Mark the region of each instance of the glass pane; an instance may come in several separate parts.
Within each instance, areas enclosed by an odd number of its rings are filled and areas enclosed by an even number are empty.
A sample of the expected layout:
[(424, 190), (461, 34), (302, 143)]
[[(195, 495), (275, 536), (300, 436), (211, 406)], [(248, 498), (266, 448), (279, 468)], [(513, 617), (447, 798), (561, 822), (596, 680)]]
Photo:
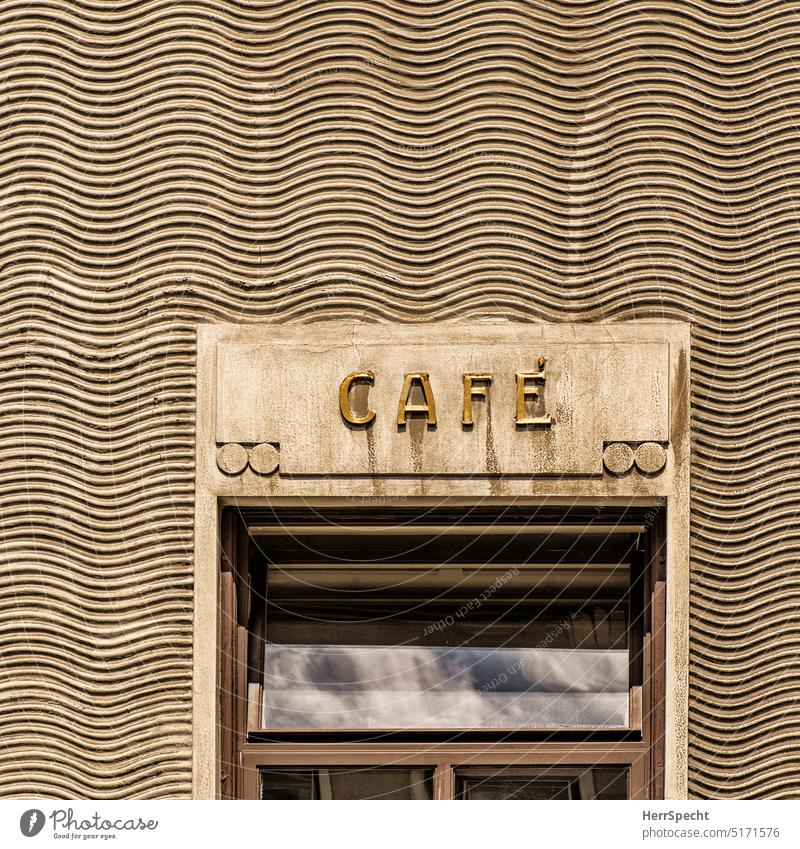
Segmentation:
[(456, 770), (456, 797), (460, 799), (481, 800), (514, 800), (627, 799), (627, 768), (618, 767), (600, 768), (572, 767), (568, 768), (515, 767)]
[(332, 768), (292, 769), (278, 768), (261, 769), (261, 798), (267, 800), (351, 800), (372, 799), (431, 800), (433, 796), (433, 768), (417, 768), (407, 769), (383, 767), (336, 767)]
[(268, 644), (265, 654), (263, 728), (393, 728), (491, 728), (623, 726), (627, 723), (628, 687), (628, 653), (616, 650), (502, 649), (493, 648), (391, 647)]
[(266, 640), (263, 662), (262, 729), (413, 729), (620, 728), (628, 725), (630, 655), (639, 649), (630, 636), (630, 564), (636, 536), (629, 533), (518, 533), (493, 525), (491, 533), (463, 531), (429, 536), (387, 531), (278, 536), (261, 539), (266, 569)]

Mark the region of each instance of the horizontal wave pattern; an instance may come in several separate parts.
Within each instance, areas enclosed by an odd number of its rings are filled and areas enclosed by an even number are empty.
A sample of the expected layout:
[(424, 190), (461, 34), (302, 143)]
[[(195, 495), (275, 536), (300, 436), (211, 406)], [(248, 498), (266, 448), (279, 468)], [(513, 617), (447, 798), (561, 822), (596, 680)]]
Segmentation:
[(356, 0), (322, 3), (312, 0), (7, 0), (0, 11), (0, 311), (1, 580), (0, 796), (184, 798), (191, 793), (192, 582), (195, 326), (208, 321), (306, 322), (328, 318), (430, 321), (491, 315), (522, 321), (678, 319), (693, 322), (690, 792), (697, 797), (800, 798), (800, 534), (795, 531), (800, 493), (798, 190), (800, 186), (800, 2), (776, 0), (571, 0)]

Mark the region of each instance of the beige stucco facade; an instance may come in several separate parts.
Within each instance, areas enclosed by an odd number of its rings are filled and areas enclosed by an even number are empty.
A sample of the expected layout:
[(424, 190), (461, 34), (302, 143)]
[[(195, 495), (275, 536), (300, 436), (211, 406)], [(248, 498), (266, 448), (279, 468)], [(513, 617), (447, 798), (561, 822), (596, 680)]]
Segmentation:
[[(672, 796), (800, 798), (800, 690), (797, 543), (798, 460), (796, 204), (800, 158), (795, 4), (753, 2), (646, 7), (639, 3), (373, 3), (183, 4), (144, 0), (112, 9), (68, 0), (35, 1), (0, 13), (5, 41), (2, 251), (0, 612), (0, 797), (189, 798), (215, 795), (214, 679), (217, 506), (231, 500), (371, 496), (668, 500), (670, 560), (667, 787)], [(402, 352), (423, 352), (408, 369), (450, 376), (436, 387), (443, 425), (414, 456), (391, 428), (364, 474), (369, 448), (303, 412), (287, 384), (280, 408), (255, 389), (254, 375), (291, 373), (299, 362), (279, 360), (292, 347), (333, 351), (329, 403), (336, 405), (340, 367), (388, 369)], [(576, 376), (602, 387), (591, 419), (575, 420), (570, 443), (539, 445), (520, 455), (514, 429), (493, 426), (494, 454), (478, 421), (479, 450), (460, 440), (457, 377), (490, 348), (498, 374), (511, 374), (518, 338), (546, 357), (556, 390), (571, 356)], [(665, 451), (664, 467), (645, 475), (607, 444), (654, 444)], [(628, 381), (583, 371), (580, 344), (617, 356)], [(400, 392), (395, 376), (371, 396), (377, 414), (391, 422)], [(337, 358), (358, 342), (405, 345), (354, 364)], [(497, 382), (497, 413), (512, 401)]]

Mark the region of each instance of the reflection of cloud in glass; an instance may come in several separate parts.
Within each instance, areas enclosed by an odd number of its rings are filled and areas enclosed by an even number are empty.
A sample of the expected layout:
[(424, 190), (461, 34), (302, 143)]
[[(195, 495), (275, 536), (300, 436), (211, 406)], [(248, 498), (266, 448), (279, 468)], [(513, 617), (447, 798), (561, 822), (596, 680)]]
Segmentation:
[(628, 652), (616, 650), (396, 647), (267, 644), (265, 662), (263, 728), (404, 728), (623, 727), (627, 725), (628, 685)]

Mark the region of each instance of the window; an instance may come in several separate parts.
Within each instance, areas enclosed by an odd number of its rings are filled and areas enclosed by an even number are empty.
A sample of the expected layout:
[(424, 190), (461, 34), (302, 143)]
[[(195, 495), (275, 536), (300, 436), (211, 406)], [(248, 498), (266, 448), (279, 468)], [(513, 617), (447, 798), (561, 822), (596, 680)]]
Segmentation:
[(587, 799), (618, 800), (627, 798), (627, 769), (619, 767), (611, 768), (574, 767), (570, 768), (521, 768), (513, 767), (455, 769), (455, 791), (457, 799), (486, 800), (569, 800)]
[(363, 767), (356, 766), (306, 770), (294, 768), (263, 768), (259, 770), (261, 782), (260, 798), (266, 800), (337, 800), (370, 798), (374, 799), (429, 800), (433, 798), (433, 770), (421, 768)]
[(663, 536), (658, 511), (504, 506), (383, 510), (227, 509), (224, 515), (224, 553), (220, 592), (220, 687), (223, 796), (272, 799), (406, 798), (423, 799), (658, 798), (661, 794), (663, 627)]

